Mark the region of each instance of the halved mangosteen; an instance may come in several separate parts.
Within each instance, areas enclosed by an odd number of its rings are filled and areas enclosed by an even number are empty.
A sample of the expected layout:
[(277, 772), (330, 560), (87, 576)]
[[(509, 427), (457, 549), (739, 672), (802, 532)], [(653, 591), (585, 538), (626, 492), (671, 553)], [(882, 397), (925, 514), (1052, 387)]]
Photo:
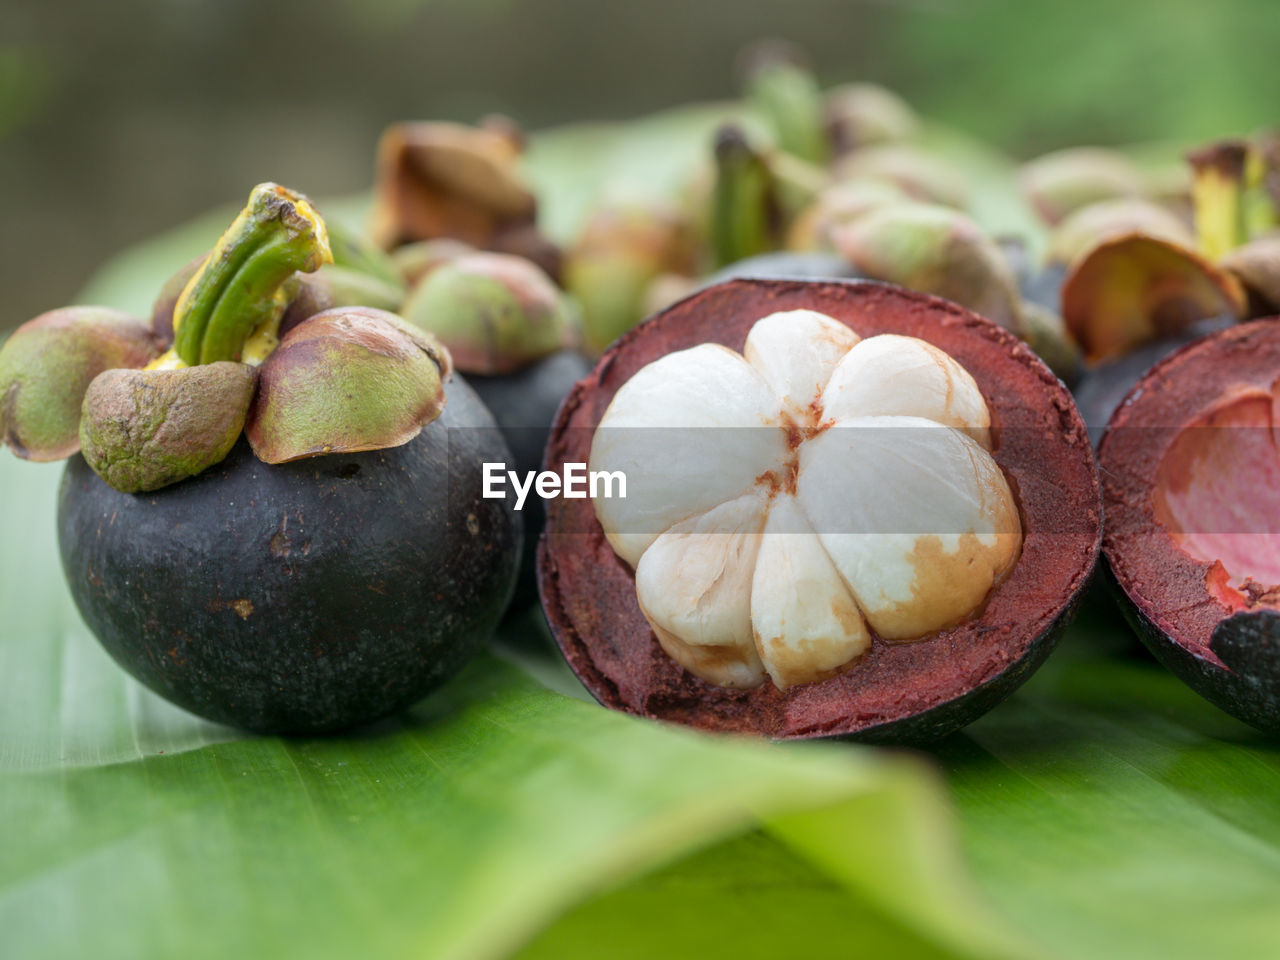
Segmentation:
[[(1088, 436), (1066, 388), (1013, 334), (947, 301), (873, 283), (738, 279), (695, 293), (619, 339), (562, 405), (547, 452), (547, 470), (585, 463), (601, 482), (590, 498), (553, 500), (539, 552), (539, 584), (548, 623), (570, 665), (597, 699), (615, 709), (706, 729), (759, 734), (781, 739), (847, 735), (876, 740), (924, 740), (948, 734), (1000, 702), (1042, 662), (1069, 619), (1095, 564), (1101, 535), (1100, 491)], [(626, 476), (627, 496), (609, 498), (606, 473)]]
[(1182, 348), (1145, 374), (1113, 415), (1099, 449), (1107, 521), (1104, 543), (1108, 571), (1124, 597), (1127, 615), (1154, 656), (1215, 705), (1263, 731), (1280, 732), (1280, 450), (1276, 437), (1276, 405), (1280, 390), (1280, 321), (1271, 319), (1228, 328)]

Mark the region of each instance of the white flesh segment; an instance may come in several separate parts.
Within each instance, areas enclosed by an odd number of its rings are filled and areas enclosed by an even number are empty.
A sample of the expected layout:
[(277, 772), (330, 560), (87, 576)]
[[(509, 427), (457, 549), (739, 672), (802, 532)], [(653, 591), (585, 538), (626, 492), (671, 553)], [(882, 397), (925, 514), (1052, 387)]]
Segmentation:
[(839, 422), (801, 447), (796, 497), (872, 628), (886, 640), (912, 639), (951, 625), (972, 613), (1016, 560), (1022, 536), (1014, 500), (1002, 472), (988, 453), (965, 433), (916, 417), (861, 417)]
[(640, 559), (635, 576), (639, 606), (667, 653), (698, 677), (721, 686), (754, 687), (763, 682), (764, 672), (755, 649), (751, 619), (751, 582), (769, 503), (763, 493), (755, 491), (678, 524), (657, 538)]
[(989, 446), (990, 415), (985, 401), (971, 375), (947, 354), (919, 338), (885, 334), (864, 339), (848, 352), (835, 369), (822, 395), (823, 414), (828, 421), (868, 416), (915, 416), (962, 429), (984, 446)]
[(780, 427), (780, 404), (762, 377), (738, 354), (719, 345), (706, 344), (665, 356), (641, 369), (616, 393), (592, 439), (590, 471), (621, 471), (626, 475), (627, 497), (595, 498), (595, 512), (615, 552), (634, 568), (655, 537), (676, 523), (746, 493), (760, 475), (782, 469), (789, 454), (785, 432)]
[(813, 416), (813, 409), (838, 362), (860, 341), (858, 335), (834, 319), (816, 311), (801, 309), (774, 313), (756, 322), (747, 337), (743, 353), (746, 361), (758, 371), (789, 413), (798, 420)]
[(751, 617), (757, 651), (766, 671), (779, 689), (827, 678), (870, 648), (871, 636), (853, 597), (792, 496), (780, 494), (773, 502), (761, 541), (751, 588)]

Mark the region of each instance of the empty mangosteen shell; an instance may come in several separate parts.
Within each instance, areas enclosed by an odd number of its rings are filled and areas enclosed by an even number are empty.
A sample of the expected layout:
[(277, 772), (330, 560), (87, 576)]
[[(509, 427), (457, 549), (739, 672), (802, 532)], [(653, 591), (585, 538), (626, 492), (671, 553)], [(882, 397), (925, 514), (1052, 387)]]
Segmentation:
[(223, 462), (186, 481), (145, 495), (123, 494), (106, 485), (77, 454), (67, 465), (58, 499), (58, 530), (63, 571), (83, 619), (113, 658), (139, 681), (164, 697), (203, 717), (263, 733), (318, 733), (342, 729), (383, 717), (420, 699), (458, 670), (481, 646), (497, 624), (511, 593), (521, 546), (520, 524), (506, 501), (482, 498), (482, 463), (511, 457), (486, 409), (461, 378), (447, 383), (445, 412), (402, 447), (268, 465), (256, 460), (243, 438)]
[(1246, 723), (1266, 732), (1280, 733), (1280, 615), (1271, 608), (1239, 609), (1207, 586), (1216, 564), (1194, 558), (1176, 544), (1158, 520), (1153, 497), (1158, 472), (1180, 427), (1193, 425), (1229, 392), (1251, 388), (1270, 391), (1280, 372), (1280, 320), (1273, 318), (1230, 327), (1186, 345), (1153, 366), (1133, 387), (1110, 419), (1098, 450), (1107, 522), (1103, 544), (1107, 578), (1126, 616), (1146, 646), (1160, 662), (1209, 701)]
[(993, 454), (1018, 499), (1024, 538), (1021, 558), (1007, 578), (993, 590), (981, 614), (917, 643), (887, 644), (875, 637), (871, 650), (849, 669), (832, 679), (781, 691), (769, 684), (747, 691), (713, 686), (685, 671), (662, 650), (638, 607), (633, 573), (606, 541), (589, 499), (549, 502), (547, 528), (539, 545), (539, 589), (550, 628), (572, 669), (601, 704), (626, 712), (712, 730), (765, 735), (780, 740), (842, 735), (878, 742), (920, 742), (940, 738), (978, 717), (1010, 694), (1046, 658), (1071, 617), (1096, 564), (1101, 534), (1100, 490), (1089, 437), (1066, 388), (1014, 335), (950, 302), (890, 286), (863, 282), (738, 279), (693, 294), (620, 338), (562, 404), (547, 451), (546, 468), (559, 471), (566, 462), (588, 462), (591, 438), (615, 392), (646, 364), (674, 351), (713, 341), (740, 352), (753, 322), (777, 310), (812, 309), (832, 316), (865, 337), (887, 332), (919, 337), (947, 352), (972, 374), (992, 410), (996, 441)]

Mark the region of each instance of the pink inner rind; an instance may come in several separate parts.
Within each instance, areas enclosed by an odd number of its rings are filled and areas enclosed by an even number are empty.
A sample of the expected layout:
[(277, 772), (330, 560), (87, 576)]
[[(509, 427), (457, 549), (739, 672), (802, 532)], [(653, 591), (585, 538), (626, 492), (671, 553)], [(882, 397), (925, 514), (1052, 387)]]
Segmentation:
[(1160, 466), (1153, 497), (1156, 517), (1181, 549), (1197, 560), (1223, 565), (1231, 587), (1238, 590), (1250, 582), (1263, 588), (1280, 584), (1280, 455), (1273, 430), (1273, 395), (1269, 392), (1252, 391), (1230, 400), (1178, 433), (1172, 440)]

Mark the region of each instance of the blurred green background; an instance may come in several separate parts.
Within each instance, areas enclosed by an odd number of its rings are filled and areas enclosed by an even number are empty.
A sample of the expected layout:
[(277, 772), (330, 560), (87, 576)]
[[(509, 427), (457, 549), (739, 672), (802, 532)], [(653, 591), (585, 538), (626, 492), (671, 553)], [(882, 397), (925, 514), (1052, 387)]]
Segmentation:
[(122, 247), (219, 203), (239, 200), (252, 183), (273, 178), (320, 196), (360, 191), (370, 182), (373, 141), (385, 123), (404, 118), (474, 119), (489, 111), (507, 112), (532, 130), (582, 119), (624, 119), (693, 99), (735, 96), (734, 56), (746, 42), (779, 35), (805, 45), (824, 84), (863, 78), (893, 86), (929, 117), (975, 132), (1022, 158), (1072, 143), (1114, 144), (1156, 140), (1191, 141), (1277, 124), (1280, 78), (1273, 61), (1280, 44), (1280, 5), (1273, 0), (1076, 0), (1067, 4), (1010, 0), (815, 0), (711, 2), (661, 0), (624, 4), (579, 0), (341, 0), (327, 4), (294, 0), (0, 0), (0, 144), (2, 329), (72, 298), (94, 267)]

